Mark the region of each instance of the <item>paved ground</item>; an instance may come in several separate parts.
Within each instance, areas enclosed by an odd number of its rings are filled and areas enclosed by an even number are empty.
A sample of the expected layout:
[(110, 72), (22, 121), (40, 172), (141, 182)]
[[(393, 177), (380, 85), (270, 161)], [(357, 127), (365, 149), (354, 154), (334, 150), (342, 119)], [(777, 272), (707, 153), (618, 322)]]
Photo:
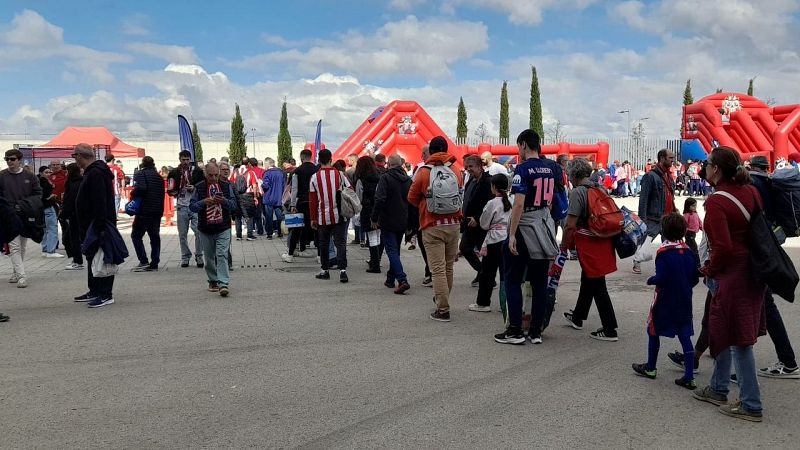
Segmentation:
[[(500, 313), (468, 313), (477, 291), (468, 285), (472, 275), (463, 259), (457, 266), (451, 324), (430, 321), (432, 290), (419, 286), (423, 272), (418, 251), (406, 252), (403, 258), (413, 286), (408, 296), (396, 296), (382, 286), (382, 276), (364, 273), (367, 251), (349, 246), (351, 284), (314, 280), (314, 260), (300, 260), (292, 265), (280, 263), (281, 241), (235, 242), (232, 296), (226, 300), (206, 292), (203, 271), (195, 268), (180, 269), (175, 229), (164, 229), (164, 256), (159, 273), (130, 274), (134, 259), (126, 263), (117, 279), (114, 305), (92, 311), (70, 299), (85, 290), (84, 274), (61, 270), (66, 261), (46, 259), (31, 251), (28, 260), (30, 288), (23, 290), (0, 284), (0, 309), (13, 317), (0, 327), (0, 448), (178, 448), (187, 447), (426, 448), (799, 448), (796, 409), (800, 399), (800, 380), (761, 380), (766, 422), (753, 424), (727, 418), (672, 383), (681, 374), (666, 363), (666, 353), (679, 345), (665, 339), (657, 381), (634, 377), (629, 364), (646, 359), (645, 317), (653, 293), (625, 262), (608, 281), (620, 325), (620, 343), (604, 343), (588, 338), (588, 328), (600, 326), (594, 309), (584, 331), (570, 330), (557, 319), (546, 332), (544, 345), (519, 347), (494, 344), (492, 334), (502, 330)], [(556, 315), (573, 306), (578, 291), (578, 264), (569, 263), (564, 274)], [(800, 314), (797, 308), (778, 300), (791, 336), (800, 343)], [(766, 337), (755, 348), (760, 367), (774, 361), (774, 350)], [(695, 290), (696, 323), (702, 313), (703, 290)], [(700, 381), (706, 382), (713, 361), (702, 359)], [(9, 261), (1, 258), (0, 273), (9, 273)], [(800, 250), (791, 245), (789, 252), (796, 261)], [(644, 264), (645, 274), (653, 270), (652, 264)]]

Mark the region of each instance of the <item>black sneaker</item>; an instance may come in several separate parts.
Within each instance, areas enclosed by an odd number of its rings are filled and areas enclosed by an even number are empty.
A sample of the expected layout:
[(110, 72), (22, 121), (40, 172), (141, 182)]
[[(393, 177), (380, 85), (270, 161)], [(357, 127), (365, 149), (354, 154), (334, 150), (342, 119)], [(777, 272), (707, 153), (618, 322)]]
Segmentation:
[(4, 314), (0, 313), (0, 323), (9, 321), (10, 319), (10, 317)]
[(236, 236), (236, 240), (238, 241), (242, 241), (243, 237), (242, 239), (242, 236)]
[(478, 274), (470, 283), (471, 287), (479, 287), (479, 284), (480, 278)]
[(395, 287), (395, 282), (392, 280), (388, 280), (388, 279), (384, 282), (384, 286), (388, 287), (386, 288), (394, 289)]
[(503, 332), (494, 336), (494, 340), (498, 343), (506, 344), (519, 345), (524, 345), (526, 340), (525, 336), (520, 329), (510, 327)]
[(442, 312), (436, 311), (432, 313), (431, 312), (430, 317), (431, 319), (436, 321), (443, 322), (450, 322), (450, 313), (448, 312)]
[(316, 279), (327, 280), (331, 279), (330, 278), (330, 275), (328, 271), (329, 270), (322, 270), (321, 272), (316, 275), (315, 276)]
[(188, 268), (189, 266), (189, 262), (187, 261), (182, 261), (180, 267), (183, 268)]
[(575, 320), (573, 315), (573, 311), (571, 310), (563, 313), (563, 316), (569, 325), (569, 326), (573, 328), (573, 329), (580, 330), (582, 329), (582, 321)]
[(200, 261), (196, 261), (196, 267), (199, 268), (204, 268), (204, 262)]
[(219, 293), (221, 297), (227, 297), (229, 294), (229, 290), (228, 286), (223, 285), (219, 287)]
[(258, 239), (254, 236), (247, 236), (246, 239), (246, 241), (254, 241)]
[(432, 277), (428, 276), (429, 277), (425, 277), (422, 282), (421, 285), (425, 287), (432, 287)]
[(633, 371), (637, 374), (643, 377), (650, 379), (655, 379), (657, 375), (657, 369), (649, 369), (646, 364), (638, 364), (634, 363), (632, 366)]
[(603, 328), (599, 328), (597, 331), (589, 333), (591, 338), (603, 341), (614, 342), (619, 341), (618, 336), (616, 330), (604, 330)]
[(675, 384), (690, 390), (694, 390), (698, 387), (697, 386), (694, 379), (690, 379), (688, 380), (683, 377), (682, 377), (675, 380)]
[(99, 298), (99, 297), (92, 300), (88, 303), (88, 307), (91, 308), (98, 308), (109, 305), (114, 303), (114, 299), (110, 297), (106, 298)]
[(145, 272), (155, 272), (159, 270), (158, 266), (148, 266), (145, 270)]
[(531, 344), (538, 345), (543, 343), (542, 336), (540, 335), (531, 335), (529, 331), (528, 339), (530, 340)]
[(131, 269), (131, 272), (145, 272), (150, 267), (150, 263), (141, 263)]
[(274, 235), (270, 234), (268, 236), (267, 234), (267, 239), (269, 240), (273, 240), (273, 236)]
[(74, 301), (77, 302), (88, 302), (97, 298), (97, 296), (91, 293), (88, 292), (84, 294), (76, 297), (74, 297)]
[(348, 276), (345, 270), (341, 270), (340, 273), (340, 282), (343, 283), (347, 283), (349, 280)]
[[(677, 352), (668, 353), (668, 358), (672, 364), (681, 369), (681, 370), (685, 370), (684, 362), (685, 360), (684, 354), (676, 351)], [(693, 371), (694, 374), (699, 374), (699, 368), (696, 363)]]

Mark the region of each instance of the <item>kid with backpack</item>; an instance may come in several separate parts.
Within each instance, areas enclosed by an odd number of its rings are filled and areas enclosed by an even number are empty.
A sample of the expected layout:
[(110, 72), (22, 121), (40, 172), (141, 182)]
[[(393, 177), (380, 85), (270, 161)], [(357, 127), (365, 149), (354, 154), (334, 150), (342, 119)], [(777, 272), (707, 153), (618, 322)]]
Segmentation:
[(616, 271), (616, 256), (612, 237), (622, 232), (623, 215), (609, 195), (596, 184), (589, 181), (592, 170), (590, 163), (582, 158), (575, 158), (568, 163), (567, 172), (574, 187), (570, 194), (566, 231), (560, 249), (564, 251), (575, 246), (578, 252), (578, 259), (582, 269), (580, 290), (575, 309), (563, 314), (570, 327), (581, 331), (593, 299), (596, 305), (601, 319), (602, 327), (589, 334), (591, 338), (606, 341), (618, 341), (617, 324), (613, 307), (607, 288), (605, 276)]
[(692, 313), (692, 289), (699, 281), (697, 256), (682, 239), (686, 233), (687, 227), (686, 222), (680, 214), (672, 213), (665, 216), (662, 221), (662, 235), (664, 239), (656, 253), (656, 274), (649, 278), (647, 284), (656, 286), (655, 298), (651, 306), (647, 322), (647, 330), (649, 338), (647, 363), (641, 364), (633, 364), (632, 368), (638, 375), (654, 380), (657, 374), (656, 365), (660, 343), (660, 336), (671, 337), (678, 337), (684, 352), (684, 376), (675, 380), (676, 385), (692, 390), (696, 388), (694, 377), (694, 351), (691, 340), (693, 334)]

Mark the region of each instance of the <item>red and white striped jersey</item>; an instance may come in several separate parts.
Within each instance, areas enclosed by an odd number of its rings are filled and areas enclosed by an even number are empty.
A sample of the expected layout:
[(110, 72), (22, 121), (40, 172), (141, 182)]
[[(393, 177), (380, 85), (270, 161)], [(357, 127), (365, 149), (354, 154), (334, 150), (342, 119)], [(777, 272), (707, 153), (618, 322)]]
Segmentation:
[(339, 221), (339, 210), (337, 200), (337, 191), (341, 190), (343, 184), (347, 188), (352, 188), (350, 183), (347, 177), (333, 167), (321, 167), (316, 174), (313, 175), (310, 181), (309, 192), (311, 203), (311, 218), (316, 221), (319, 225), (336, 225)]

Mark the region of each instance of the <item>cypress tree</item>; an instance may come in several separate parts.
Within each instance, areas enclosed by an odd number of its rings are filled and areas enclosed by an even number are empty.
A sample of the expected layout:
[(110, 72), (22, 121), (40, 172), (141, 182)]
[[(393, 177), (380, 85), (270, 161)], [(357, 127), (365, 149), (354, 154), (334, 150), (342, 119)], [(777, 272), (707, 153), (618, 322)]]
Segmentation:
[(529, 128), (534, 130), (542, 139), (544, 136), (544, 132), (542, 116), (542, 111), (537, 71), (534, 65), (532, 68), (532, 77), (530, 95), (530, 113)]
[(685, 105), (689, 105), (693, 103), (694, 103), (693, 97), (691, 89), (691, 79), (687, 79), (686, 86), (684, 92), (683, 104)]
[(243, 158), (247, 156), (246, 137), (242, 118), (240, 112), (239, 104), (235, 104), (235, 113), (231, 123), (231, 139), (228, 152), (230, 160), (234, 164), (238, 164)]
[(290, 158), (292, 157), (292, 150), (291, 137), (288, 128), (287, 106), (285, 100), (284, 100), (281, 111), (278, 139), (278, 165), (280, 166)]
[(202, 146), (199, 135), (196, 122), (194, 120), (192, 123), (192, 137), (195, 153), (195, 157), (197, 161), (203, 161), (203, 157)]
[(507, 82), (504, 80), (501, 90), (500, 107), (499, 130), (499, 135), (500, 143), (507, 144), (509, 139), (509, 109), (507, 87)]
[(747, 95), (752, 96), (753, 96), (754, 90), (754, 79), (750, 79), (747, 91)]
[(463, 97), (461, 97), (458, 105), (457, 128), (457, 140), (459, 144), (465, 144), (468, 133), (467, 120), (467, 114), (465, 106), (463, 101)]

